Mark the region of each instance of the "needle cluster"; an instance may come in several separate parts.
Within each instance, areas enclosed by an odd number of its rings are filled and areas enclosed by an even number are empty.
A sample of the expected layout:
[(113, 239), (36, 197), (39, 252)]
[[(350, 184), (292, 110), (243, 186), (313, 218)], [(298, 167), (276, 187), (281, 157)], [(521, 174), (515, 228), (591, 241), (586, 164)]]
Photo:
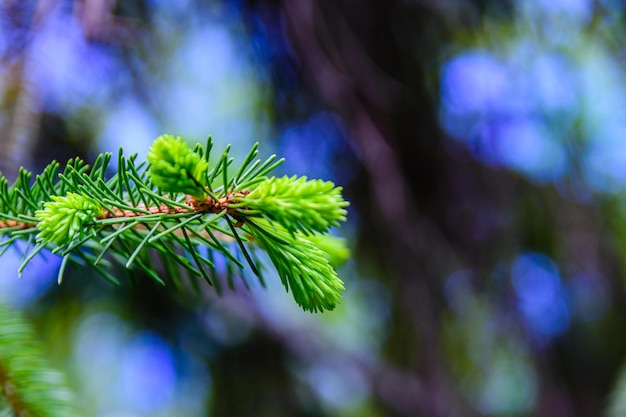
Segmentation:
[[(177, 285), (188, 275), (196, 285), (195, 278), (200, 277), (221, 293), (224, 274), (229, 287), (233, 287), (234, 276), (249, 268), (263, 283), (262, 253), (271, 261), (285, 287), (303, 309), (315, 312), (333, 309), (340, 301), (344, 286), (331, 265), (330, 260), (345, 257), (345, 245), (328, 234), (329, 229), (345, 221), (347, 203), (341, 195), (341, 188), (330, 182), (299, 177), (273, 177), (267, 176), (282, 162), (273, 155), (263, 161), (257, 158), (258, 144), (254, 145), (242, 163), (235, 168), (228, 147), (214, 163), (210, 163), (213, 144), (209, 137), (205, 147), (198, 144), (192, 150), (181, 137), (163, 135), (156, 139), (147, 155), (147, 161), (138, 162), (136, 154), (126, 158), (121, 148), (117, 156), (117, 171), (112, 173), (110, 168), (111, 154), (101, 154), (91, 168), (80, 159), (71, 160), (62, 172), (55, 161), (32, 181), (32, 174), (21, 169), (18, 180), (10, 187), (6, 178), (0, 177), (0, 255), (19, 241), (25, 242), (19, 273), (33, 258), (44, 251), (50, 251), (63, 257), (59, 283), (69, 262), (89, 265), (110, 281), (119, 282), (113, 266), (121, 263), (126, 269), (138, 269), (162, 285), (168, 280)], [(218, 270), (215, 256), (221, 256), (227, 259), (226, 271)]]

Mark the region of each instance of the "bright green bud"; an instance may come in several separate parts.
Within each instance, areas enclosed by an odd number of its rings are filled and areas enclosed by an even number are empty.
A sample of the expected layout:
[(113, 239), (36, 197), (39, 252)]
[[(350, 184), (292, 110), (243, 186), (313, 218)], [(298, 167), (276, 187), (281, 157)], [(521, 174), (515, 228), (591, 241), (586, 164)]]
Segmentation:
[(346, 239), (330, 235), (314, 234), (307, 237), (314, 245), (326, 253), (327, 258), (330, 264), (334, 267), (338, 267), (345, 263), (350, 256), (350, 251), (347, 246)]
[(53, 243), (59, 246), (63, 246), (72, 241), (75, 236), (82, 234), (86, 224), (103, 215), (104, 210), (95, 200), (88, 196), (70, 192), (63, 196), (51, 196), (52, 201), (46, 202), (42, 210), (38, 210), (34, 213), (39, 220), (37, 226), (39, 233), (36, 240), (45, 243)]
[(206, 183), (206, 173), (208, 169), (208, 162), (197, 153), (191, 150), (181, 137), (166, 134), (158, 137), (155, 141), (147, 154), (147, 158), (150, 164), (150, 174), (153, 184), (168, 192), (180, 192), (198, 197), (203, 196)]
[[(292, 235), (280, 226), (272, 226), (264, 220), (256, 220), (255, 224), (262, 229), (250, 228), (252, 234), (266, 252), (274, 265), (287, 291), (291, 291), (296, 303), (305, 310), (315, 312), (334, 309), (337, 304), (341, 301), (344, 284), (330, 264), (326, 253), (315, 245), (311, 240), (299, 233)], [(282, 243), (274, 238), (279, 238)]]
[[(314, 231), (323, 233), (333, 226), (337, 226), (341, 221), (345, 221), (347, 212), (345, 208), (350, 204), (343, 199), (341, 193), (342, 187), (335, 187), (333, 182), (318, 180), (309, 180), (305, 177), (285, 177), (280, 178), (272, 177), (262, 182), (246, 196), (240, 199), (242, 205), (252, 213), (259, 213), (270, 220), (276, 221), (292, 233), (298, 231), (308, 234)], [(241, 213), (248, 214), (244, 208)]]

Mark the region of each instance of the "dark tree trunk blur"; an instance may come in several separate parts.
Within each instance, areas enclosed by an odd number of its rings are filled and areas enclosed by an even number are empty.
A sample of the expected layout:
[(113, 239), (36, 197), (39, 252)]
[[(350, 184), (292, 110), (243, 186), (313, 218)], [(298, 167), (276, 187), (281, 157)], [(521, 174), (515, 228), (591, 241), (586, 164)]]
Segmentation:
[[(272, 2), (281, 16), (303, 81), (320, 102), (340, 115), (347, 126), (351, 146), (360, 163), (360, 174), (346, 192), (359, 214), (361, 234), (358, 259), (366, 259), (361, 268), (376, 268), (394, 295), (392, 325), (385, 350), (395, 377), (379, 378), (375, 392), (379, 401), (397, 416), (469, 416), (475, 413), (458, 392), (459, 384), (451, 373), (444, 356), (441, 338), (442, 320), (447, 308), (443, 293), (444, 279), (456, 269), (470, 269), (478, 275), (488, 275), (498, 259), (522, 247), (555, 254), (556, 219), (551, 217), (562, 209), (543, 209), (541, 205), (550, 204), (565, 208), (573, 204), (555, 196), (534, 196), (534, 187), (507, 173), (476, 163), (465, 148), (445, 137), (438, 124), (439, 69), (448, 52), (443, 47), (452, 41), (453, 29), (480, 24), (480, 9), (489, 5), (505, 18), (510, 10), (509, 2), (487, 2), (472, 4), (468, 2), (311, 0)], [(537, 360), (541, 383), (536, 416), (561, 416), (592, 415), (603, 407), (603, 389), (591, 390), (563, 386), (561, 365), (548, 350), (548, 360), (539, 348)], [(511, 213), (520, 222), (512, 228), (500, 227), (494, 213)], [(572, 381), (584, 381), (583, 370), (576, 367), (573, 360), (565, 371), (575, 374)], [(616, 357), (600, 379), (610, 380), (620, 360)], [(554, 351), (559, 353), (561, 345), (558, 341)]]

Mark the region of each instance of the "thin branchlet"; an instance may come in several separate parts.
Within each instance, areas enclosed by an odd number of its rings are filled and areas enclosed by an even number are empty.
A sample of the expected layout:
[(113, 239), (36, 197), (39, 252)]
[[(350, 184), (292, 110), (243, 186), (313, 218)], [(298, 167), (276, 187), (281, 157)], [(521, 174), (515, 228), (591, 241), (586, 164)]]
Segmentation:
[(36, 227), (37, 223), (31, 223), (12, 220), (7, 220), (5, 221), (0, 221), (0, 229), (9, 228), (20, 229), (24, 230), (25, 229), (29, 229), (35, 227)]
[[(109, 262), (103, 256), (111, 253), (110, 259), (126, 259), (125, 268), (137, 267), (161, 285), (165, 282), (158, 276), (162, 265), (175, 265), (195, 276), (201, 276), (220, 293), (214, 251), (226, 257), (228, 271), (245, 269), (245, 262), (264, 284), (256, 251), (263, 250), (274, 265), (287, 290), (292, 292), (298, 304), (308, 311), (331, 310), (340, 301), (343, 284), (330, 264), (330, 259), (341, 260), (347, 257), (344, 241), (327, 236), (328, 229), (346, 220), (348, 204), (341, 195), (342, 189), (327, 181), (310, 180), (305, 177), (267, 177), (283, 161), (272, 155), (263, 162), (255, 158), (258, 152), (256, 144), (239, 167), (234, 167), (226, 149), (217, 163), (209, 170), (209, 146), (205, 151), (199, 144), (191, 150), (179, 136), (163, 135), (156, 140), (148, 155), (148, 163), (137, 162), (137, 154), (126, 158), (120, 148), (117, 173), (108, 179), (104, 177), (111, 155), (99, 157), (92, 170), (80, 159), (72, 160), (61, 173), (58, 164), (53, 162), (38, 176), (34, 188), (29, 185), (30, 173), (24, 171), (13, 187), (0, 175), (0, 238), (5, 248), (17, 241), (27, 241), (27, 247), (20, 270), (40, 251), (46, 249), (62, 255), (65, 261), (88, 263), (112, 282), (118, 281), (99, 263)], [(182, 279), (177, 274), (168, 274), (172, 280)], [(232, 285), (232, 275), (229, 271), (228, 284)]]

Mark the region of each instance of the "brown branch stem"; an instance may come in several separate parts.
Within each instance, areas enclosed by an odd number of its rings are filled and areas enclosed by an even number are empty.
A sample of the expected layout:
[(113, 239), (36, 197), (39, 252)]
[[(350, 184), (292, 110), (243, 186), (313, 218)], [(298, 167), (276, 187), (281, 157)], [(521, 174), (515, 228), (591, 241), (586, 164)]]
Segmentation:
[[(241, 227), (243, 220), (235, 210), (229, 206), (235, 198), (245, 197), (249, 192), (246, 190), (232, 193), (227, 196), (217, 200), (207, 196), (206, 198), (202, 199), (187, 194), (185, 203), (188, 208), (178, 206), (172, 207), (164, 203), (157, 206), (147, 206), (143, 203), (140, 203), (134, 207), (140, 211), (124, 209), (113, 207), (112, 211), (104, 210), (103, 215), (96, 218), (96, 220), (100, 220), (112, 218), (119, 218), (138, 217), (155, 214), (207, 213), (211, 213), (218, 214), (226, 210), (227, 214), (237, 220), (236, 227)], [(9, 219), (7, 220), (0, 220), (0, 229), (11, 228), (18, 228), (22, 230), (29, 229), (37, 227), (37, 223), (22, 222)]]
[(1, 221), (0, 219), (0, 229), (7, 228), (12, 228), (27, 229), (31, 228), (36, 227), (36, 224), (32, 223), (22, 222), (13, 220), (9, 220)]

